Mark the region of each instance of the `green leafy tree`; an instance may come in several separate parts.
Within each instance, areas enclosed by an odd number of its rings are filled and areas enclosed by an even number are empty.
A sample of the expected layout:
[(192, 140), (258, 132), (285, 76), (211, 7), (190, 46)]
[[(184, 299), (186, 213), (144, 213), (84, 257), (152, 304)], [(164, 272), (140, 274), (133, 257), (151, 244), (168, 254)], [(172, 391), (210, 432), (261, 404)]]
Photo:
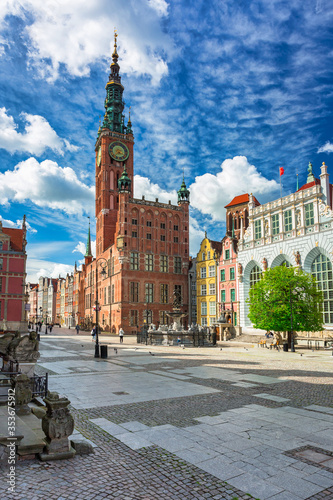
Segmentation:
[(249, 318), (255, 328), (267, 330), (280, 331), (289, 331), (288, 342), (290, 343), (292, 331), (300, 332), (303, 331), (318, 331), (322, 330), (323, 317), (322, 312), (323, 292), (317, 288), (315, 279), (312, 275), (304, 272), (298, 268), (292, 267), (279, 266), (271, 269), (267, 269), (262, 275), (261, 280), (251, 287), (247, 301), (249, 304)]

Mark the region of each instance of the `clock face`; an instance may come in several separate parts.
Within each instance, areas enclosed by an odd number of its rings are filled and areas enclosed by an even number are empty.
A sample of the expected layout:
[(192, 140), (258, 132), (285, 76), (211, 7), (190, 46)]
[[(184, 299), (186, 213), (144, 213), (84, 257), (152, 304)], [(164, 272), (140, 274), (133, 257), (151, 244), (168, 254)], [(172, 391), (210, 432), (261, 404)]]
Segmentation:
[(109, 146), (109, 153), (111, 157), (112, 158), (117, 161), (124, 161), (128, 158), (129, 154), (129, 151), (126, 145), (119, 141), (115, 141), (117, 142), (112, 142)]
[(97, 152), (97, 165), (100, 166), (101, 162), (101, 148), (100, 146)]

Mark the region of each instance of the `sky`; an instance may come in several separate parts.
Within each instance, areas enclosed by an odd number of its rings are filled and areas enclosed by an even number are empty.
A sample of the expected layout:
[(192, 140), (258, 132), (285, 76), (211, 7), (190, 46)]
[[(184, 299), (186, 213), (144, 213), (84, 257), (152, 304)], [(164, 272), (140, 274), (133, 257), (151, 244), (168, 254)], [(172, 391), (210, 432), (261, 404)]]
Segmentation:
[(325, 161), (333, 180), (333, 131), (332, 111), (333, 97), (333, 4), (324, 0), (123, 0), (20, 0), (2, 0), (0, 7), (0, 216), (5, 227), (20, 227), (23, 215), (27, 217), (27, 281), (34, 282), (41, 276), (64, 276), (83, 260), (89, 216), (92, 222), (92, 239), (95, 234), (94, 214), (95, 146), (100, 117), (104, 114), (105, 87), (110, 69), (114, 27), (118, 32), (118, 54), (124, 92), (126, 123), (130, 105), (135, 144), (135, 197), (176, 202), (183, 175), (191, 193), (190, 226), (190, 252), (196, 255), (205, 230), (211, 239), (221, 240), (225, 233), (225, 206), (235, 195), (252, 192), (261, 203), (280, 197), (279, 167), (283, 166), (282, 195), (296, 191), (296, 176), (298, 172), (300, 186), (306, 182), (308, 161), (312, 161), (314, 174), (319, 178), (321, 162)]

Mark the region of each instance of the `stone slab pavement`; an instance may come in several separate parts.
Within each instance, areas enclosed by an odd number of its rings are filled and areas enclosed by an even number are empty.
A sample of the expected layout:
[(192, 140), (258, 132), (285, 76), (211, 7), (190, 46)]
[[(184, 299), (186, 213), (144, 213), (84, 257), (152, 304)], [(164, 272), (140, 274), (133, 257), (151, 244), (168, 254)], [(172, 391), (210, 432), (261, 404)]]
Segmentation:
[(301, 350), (294, 353), (277, 352), (228, 343), (215, 348), (188, 348), (136, 345), (134, 337), (125, 337), (124, 344), (120, 346), (118, 337), (102, 336), (101, 343), (108, 345), (108, 359), (94, 359), (94, 346), (89, 335), (55, 328), (51, 334), (41, 336), (41, 356), (36, 369), (40, 373), (49, 372), (49, 388), (69, 397), (75, 421), (75, 437), (88, 440), (93, 444), (94, 454), (57, 462), (17, 461), (16, 466), (16, 485), (14, 493), (9, 493), (5, 474), (0, 477), (0, 499), (78, 499), (107, 498), (134, 499), (227, 499), (232, 500), (250, 498), (277, 500), (333, 499), (333, 357), (330, 352)]

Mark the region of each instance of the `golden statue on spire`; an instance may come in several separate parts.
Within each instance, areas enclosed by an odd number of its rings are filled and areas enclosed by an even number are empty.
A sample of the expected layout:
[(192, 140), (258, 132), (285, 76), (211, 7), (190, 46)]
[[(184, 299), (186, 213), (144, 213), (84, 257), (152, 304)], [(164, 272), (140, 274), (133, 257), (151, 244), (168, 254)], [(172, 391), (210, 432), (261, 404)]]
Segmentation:
[(113, 61), (116, 62), (117, 62), (118, 58), (117, 49), (117, 39), (118, 35), (117, 30), (118, 29), (114, 28), (114, 50), (112, 54)]

